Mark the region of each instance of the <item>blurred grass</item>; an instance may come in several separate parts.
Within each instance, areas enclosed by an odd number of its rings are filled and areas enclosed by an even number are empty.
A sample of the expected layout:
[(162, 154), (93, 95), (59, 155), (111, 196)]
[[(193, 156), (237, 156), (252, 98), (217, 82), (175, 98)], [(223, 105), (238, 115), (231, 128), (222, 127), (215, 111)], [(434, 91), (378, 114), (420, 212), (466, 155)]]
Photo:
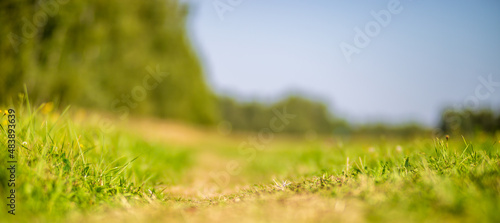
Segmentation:
[[(50, 219), (62, 217), (72, 211), (80, 211), (85, 212), (98, 209), (104, 204), (114, 207), (119, 207), (124, 205), (116, 200), (125, 199), (126, 201), (144, 203), (144, 197), (156, 196), (155, 184), (171, 185), (180, 181), (185, 170), (191, 165), (191, 155), (188, 150), (180, 150), (174, 147), (149, 143), (132, 135), (118, 131), (106, 134), (97, 127), (78, 127), (63, 113), (53, 112), (45, 115), (40, 113), (41, 107), (32, 111), (21, 106), (17, 111), (16, 143), (17, 149), (16, 156), (18, 162), (16, 176), (17, 206), (16, 210), (17, 216), (10, 219), (34, 217), (42, 214)], [(7, 140), (6, 127), (2, 123), (2, 133), (0, 137), (2, 147), (7, 148)], [(6, 172), (2, 171), (0, 177), (1, 182), (7, 182), (8, 176)], [(7, 189), (3, 183), (0, 191), (3, 198), (7, 196)], [(7, 163), (6, 151), (0, 158), (0, 163)], [(3, 204), (1, 216), (6, 216), (7, 210)], [(6, 120), (6, 114), (0, 118)]]
[[(131, 122), (126, 128), (119, 125), (113, 131), (105, 132), (95, 123), (74, 123), (72, 111), (60, 113), (47, 108), (46, 104), (31, 110), (29, 106), (17, 106), (17, 157), (18, 163), (16, 179), (17, 201), (16, 216), (8, 216), (6, 207), (2, 206), (0, 216), (9, 222), (106, 221), (118, 222), (195, 221), (229, 222), (243, 218), (245, 222), (262, 221), (322, 222), (339, 221), (400, 222), (443, 221), (498, 222), (500, 203), (500, 146), (497, 138), (485, 135), (469, 139), (453, 137), (448, 142), (444, 139), (408, 138), (388, 138), (370, 139), (363, 137), (302, 139), (295, 137), (278, 136), (262, 150), (257, 150), (253, 160), (236, 149), (248, 137), (243, 134), (226, 136), (214, 134), (209, 130), (189, 130), (199, 138), (183, 145), (160, 135), (144, 140), (143, 135), (152, 135), (144, 129), (133, 129), (137, 123)], [(204, 191), (213, 181), (209, 173), (224, 171), (230, 161), (238, 161), (242, 168), (241, 173), (232, 176), (228, 186), (211, 191)], [(4, 124), (2, 124), (1, 144), (5, 149), (7, 141)], [(5, 183), (8, 178), (6, 171), (0, 171), (0, 180)], [(7, 197), (5, 185), (1, 184), (0, 196)], [(154, 122), (148, 124), (152, 133), (157, 131)], [(6, 155), (1, 155), (0, 162), (6, 164)], [(2, 116), (0, 123), (7, 117)]]

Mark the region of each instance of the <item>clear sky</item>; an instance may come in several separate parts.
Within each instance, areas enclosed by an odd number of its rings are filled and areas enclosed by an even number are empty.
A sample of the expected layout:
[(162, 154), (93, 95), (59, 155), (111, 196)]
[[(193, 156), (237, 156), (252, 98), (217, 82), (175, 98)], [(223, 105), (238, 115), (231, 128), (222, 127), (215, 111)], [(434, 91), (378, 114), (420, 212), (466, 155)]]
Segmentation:
[[(206, 75), (213, 89), (219, 93), (230, 94), (244, 99), (255, 98), (262, 100), (274, 100), (289, 92), (304, 92), (310, 95), (320, 97), (336, 114), (355, 122), (378, 121), (402, 122), (417, 121), (430, 125), (438, 121), (439, 113), (445, 106), (455, 104), (462, 105), (468, 97), (477, 97), (475, 90), (481, 83), (478, 78), (492, 76), (493, 81), (500, 82), (500, 1), (485, 1), (463, 0), (448, 1), (416, 0), (401, 0), (399, 6), (387, 6), (392, 1), (272, 0), (242, 0), (237, 4), (238, 0), (193, 0), (188, 22), (191, 38), (202, 60)], [(500, 108), (500, 85), (489, 90), (485, 87), (481, 88), (479, 102), (484, 106)], [(340, 47), (342, 43), (356, 47), (359, 51), (351, 55), (349, 63)], [(391, 15), (390, 19), (381, 14), (378, 21), (370, 12), (380, 13), (383, 9)], [(217, 11), (213, 4), (218, 3), (219, 10), (230, 7), (230, 11)], [(355, 37), (365, 35), (356, 46)], [(357, 27), (365, 34), (356, 33)]]

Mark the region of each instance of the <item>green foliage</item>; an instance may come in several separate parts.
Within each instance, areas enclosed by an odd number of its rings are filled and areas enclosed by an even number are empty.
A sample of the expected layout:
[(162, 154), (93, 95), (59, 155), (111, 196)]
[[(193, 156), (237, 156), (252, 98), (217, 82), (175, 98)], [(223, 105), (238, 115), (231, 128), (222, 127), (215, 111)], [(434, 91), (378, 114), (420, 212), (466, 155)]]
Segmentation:
[(334, 118), (324, 104), (320, 102), (311, 100), (297, 96), (289, 96), (289, 97), (275, 103), (268, 105), (257, 102), (242, 103), (230, 98), (224, 97), (219, 98), (219, 105), (223, 119), (231, 123), (233, 128), (237, 130), (256, 131), (269, 127), (270, 120), (276, 116), (276, 111), (283, 113), (286, 109), (286, 113), (296, 116), (286, 126), (283, 132), (288, 133), (308, 133), (312, 132), (320, 134), (328, 134), (340, 129), (347, 128), (347, 125), (339, 119)]
[[(190, 43), (185, 26), (187, 11), (187, 7), (174, 0), (130, 1), (120, 1), (116, 0), (104, 1), (95, 0), (87, 1), (80, 0), (68, 1), (8, 1), (0, 2), (0, 35), (3, 41), (0, 42), (0, 105), (4, 105), (17, 98), (18, 93), (22, 92), (25, 83), (34, 102), (46, 102), (56, 99), (62, 107), (69, 104), (101, 109), (110, 110), (121, 116), (129, 112), (154, 115), (200, 123), (213, 123), (217, 117), (214, 98), (204, 81), (202, 68)], [(122, 95), (131, 95), (136, 87), (144, 87), (144, 78), (151, 74), (146, 70), (148, 66), (155, 70), (157, 65), (162, 72), (169, 74), (155, 88), (146, 90), (146, 96), (126, 103)], [(151, 79), (149, 85), (154, 83)]]
[(466, 109), (459, 111), (450, 109), (446, 109), (442, 114), (439, 126), (442, 131), (446, 133), (468, 134), (470, 135), (479, 132), (483, 132), (489, 134), (494, 134), (500, 130), (500, 113), (494, 112), (493, 110), (489, 109), (474, 110)]
[(367, 124), (361, 125), (355, 128), (353, 128), (352, 133), (356, 135), (376, 136), (391, 137), (395, 137), (412, 138), (424, 135), (429, 135), (430, 131), (424, 127), (420, 125), (415, 123), (398, 125), (391, 125), (384, 123), (379, 123), (375, 124)]

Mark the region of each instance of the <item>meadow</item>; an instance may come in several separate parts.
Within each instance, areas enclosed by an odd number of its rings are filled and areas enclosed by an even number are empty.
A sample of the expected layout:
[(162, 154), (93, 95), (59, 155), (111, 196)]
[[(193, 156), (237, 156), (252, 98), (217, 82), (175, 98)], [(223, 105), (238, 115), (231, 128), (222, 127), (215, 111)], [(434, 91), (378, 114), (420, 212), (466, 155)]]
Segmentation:
[(168, 0), (157, 1), (99, 0), (77, 0), (25, 1), (3, 0), (0, 7), (0, 112), (0, 222), (276, 222), (500, 222), (500, 163), (499, 54), (500, 50), (498, 26), (500, 3), (468, 1), (366, 2), (362, 4), (337, 1), (272, 1), (204, 1)]
[[(276, 222), (333, 222), (500, 222), (500, 154), (499, 135), (494, 136), (482, 134), (464, 137), (455, 135), (445, 138), (420, 137), (406, 138), (386, 136), (374, 137), (350, 136), (320, 136), (298, 137), (290, 135), (278, 135), (251, 156), (238, 150), (240, 144), (256, 133), (230, 132), (151, 118), (135, 117), (125, 122), (113, 119), (113, 128), (104, 132), (98, 122), (102, 115), (84, 110), (68, 108), (62, 111), (53, 111), (49, 104), (33, 107), (28, 102), (13, 108), (16, 112), (16, 200), (15, 215), (9, 214), (7, 205), (1, 205), (0, 222), (150, 222)], [(2, 109), (0, 142), (7, 149), (8, 136), (6, 111)], [(8, 191), (5, 183), (9, 178), (9, 173), (3, 169), (0, 173), (2, 202), (7, 202)], [(6, 165), (8, 152), (3, 149), (0, 162)], [(231, 173), (226, 178), (220, 173)]]

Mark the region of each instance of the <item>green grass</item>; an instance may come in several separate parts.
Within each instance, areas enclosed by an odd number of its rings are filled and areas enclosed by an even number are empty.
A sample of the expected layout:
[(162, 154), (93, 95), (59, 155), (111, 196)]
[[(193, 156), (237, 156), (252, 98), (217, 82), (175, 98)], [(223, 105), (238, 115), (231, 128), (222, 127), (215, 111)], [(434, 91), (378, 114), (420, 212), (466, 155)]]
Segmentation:
[[(36, 218), (61, 220), (71, 212), (91, 213), (105, 206), (114, 207), (123, 206), (121, 200), (137, 203), (147, 203), (146, 197), (161, 197), (155, 185), (170, 185), (179, 181), (182, 177), (183, 171), (190, 166), (191, 159), (189, 151), (156, 144), (152, 144), (124, 132), (103, 133), (98, 127), (89, 127), (75, 126), (71, 120), (63, 113), (40, 114), (38, 110), (31, 112), (26, 110), (22, 107), (17, 109), (16, 144), (17, 148), (16, 193), (17, 205), (15, 217), (7, 216), (7, 210), (3, 204), (0, 216), (18, 220)], [(9, 177), (7, 171), (1, 170), (0, 175), (2, 186), (0, 192), (2, 197), (8, 197), (6, 183)], [(0, 137), (2, 148), (7, 148), (7, 127), (2, 124), (2, 133)], [(0, 160), (1, 164), (7, 164), (7, 151), (3, 150)], [(2, 121), (7, 119), (6, 115), (2, 115)]]
[[(500, 222), (500, 158), (498, 137), (484, 136), (465, 138), (453, 135), (449, 142), (444, 139), (369, 139), (364, 138), (336, 139), (332, 143), (323, 139), (305, 140), (278, 137), (262, 151), (256, 151), (255, 158), (250, 161), (236, 149), (244, 137), (229, 138), (208, 136), (206, 141), (187, 145), (181, 145), (163, 140), (145, 140), (131, 128), (117, 128), (110, 132), (104, 132), (94, 123), (80, 124), (72, 120), (71, 112), (46, 112), (42, 108), (29, 110), (29, 106), (17, 106), (16, 144), (17, 148), (16, 197), (16, 216), (10, 216), (5, 205), (0, 208), (0, 222), (120, 221), (212, 221), (216, 222), (249, 221), (279, 221), (326, 222), (335, 221), (404, 222), (441, 221), (464, 222)], [(225, 164), (231, 161), (242, 163), (240, 174), (233, 176), (227, 188), (220, 188), (210, 194), (202, 194), (204, 183), (212, 182), (209, 173), (224, 170)], [(0, 173), (0, 195), (6, 203), (8, 174), (4, 167)], [(0, 137), (1, 148), (7, 148), (6, 116), (1, 116), (2, 127)], [(1, 150), (0, 163), (7, 164), (7, 150)], [(201, 186), (195, 182), (203, 182)]]

